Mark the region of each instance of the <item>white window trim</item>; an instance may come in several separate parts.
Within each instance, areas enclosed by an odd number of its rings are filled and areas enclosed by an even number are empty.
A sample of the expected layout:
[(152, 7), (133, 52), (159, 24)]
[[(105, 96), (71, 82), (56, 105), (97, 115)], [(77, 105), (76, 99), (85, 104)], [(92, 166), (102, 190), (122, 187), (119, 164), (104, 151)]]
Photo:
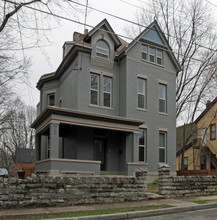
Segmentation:
[[(163, 65), (163, 50), (161, 49), (156, 48), (156, 64), (159, 65)], [(157, 51), (159, 51), (157, 50), (162, 51), (162, 56), (161, 57), (157, 55)], [(161, 64), (158, 64), (157, 62), (157, 58), (160, 58), (161, 60)]]
[[(90, 103), (91, 105), (98, 106), (100, 105), (99, 98), (99, 93), (100, 89), (99, 80), (100, 79), (99, 75), (94, 73), (90, 73), (90, 102), (91, 100), (91, 91), (97, 91), (97, 104), (94, 104)], [(93, 75), (97, 76), (98, 80), (98, 90), (94, 89), (91, 88), (91, 75)]]
[[(147, 102), (146, 104), (147, 97), (146, 90), (147, 80), (148, 79), (144, 78), (137, 77), (137, 109), (140, 110), (147, 110)], [(144, 93), (139, 93), (138, 90), (138, 80), (140, 79), (144, 81), (145, 90)], [(144, 108), (139, 107), (138, 104), (139, 106), (138, 99), (138, 95), (140, 95), (144, 96)]]
[[(111, 108), (112, 104), (112, 80), (113, 82), (112, 78), (104, 75), (103, 78), (103, 107), (110, 108)], [(111, 82), (110, 87), (110, 92), (104, 91), (104, 83), (105, 77), (110, 78)], [(110, 105), (109, 106), (105, 106), (104, 103), (104, 94), (110, 94)]]
[[(143, 59), (143, 58), (140, 60), (147, 62), (151, 64), (154, 64), (161, 67), (164, 67), (164, 52), (163, 54), (164, 50), (162, 48), (156, 47), (155, 46), (143, 43), (142, 44), (143, 46), (147, 46), (147, 52), (143, 50), (142, 51), (141, 49), (142, 53), (146, 53), (146, 55), (147, 59)], [(157, 50), (161, 50), (162, 52), (162, 57), (157, 56)], [(150, 54), (150, 47), (154, 48), (154, 54)], [(154, 57), (154, 62), (150, 61), (150, 55), (153, 55)], [(161, 58), (161, 64), (158, 64), (157, 61), (157, 57)]]
[[(108, 60), (110, 55), (110, 51), (109, 46), (107, 42), (101, 39), (96, 42), (96, 55), (96, 56), (104, 59)], [(109, 49), (102, 48), (104, 47), (97, 46), (98, 41), (103, 41), (107, 44), (108, 48)], [(102, 57), (98, 55), (97, 54), (100, 54), (108, 56), (106, 57)], [(100, 51), (97, 51), (97, 49), (102, 50), (102, 51), (98, 52)], [(105, 52), (101, 52), (104, 51), (106, 52), (104, 53)]]
[(96, 73), (94, 74), (99, 74), (100, 75), (101, 74), (105, 76), (112, 77), (112, 78), (116, 76), (112, 73), (107, 72), (98, 70), (96, 69), (90, 68), (86, 69), (91, 73), (89, 74), (93, 73), (92, 74)]
[[(165, 136), (165, 144), (164, 142), (165, 147), (160, 147), (160, 142), (159, 145), (159, 149), (164, 149), (165, 150), (164, 157), (164, 162), (160, 162), (158, 163), (165, 164), (167, 161), (167, 154), (166, 156), (167, 148), (167, 132), (162, 130), (159, 130), (159, 137), (160, 135), (160, 134), (164, 134)], [(160, 158), (160, 152), (159, 154), (159, 160)]]
[(162, 85), (165, 86), (165, 99), (163, 99), (159, 97), (158, 98), (159, 100), (163, 100), (165, 104), (165, 105), (164, 108), (165, 106), (165, 111), (164, 112), (160, 112), (159, 110), (159, 114), (162, 114), (167, 115), (167, 84), (165, 84), (160, 82), (159, 81), (158, 86)]
[(137, 78), (139, 78), (146, 79), (146, 80), (150, 78), (148, 75), (145, 75), (140, 73), (136, 73)]
[(145, 128), (141, 128), (139, 129), (144, 131), (144, 145), (140, 145), (139, 143), (139, 149), (140, 147), (144, 148), (144, 161), (138, 161), (141, 162), (146, 163), (146, 139), (145, 135), (147, 135), (147, 129)]

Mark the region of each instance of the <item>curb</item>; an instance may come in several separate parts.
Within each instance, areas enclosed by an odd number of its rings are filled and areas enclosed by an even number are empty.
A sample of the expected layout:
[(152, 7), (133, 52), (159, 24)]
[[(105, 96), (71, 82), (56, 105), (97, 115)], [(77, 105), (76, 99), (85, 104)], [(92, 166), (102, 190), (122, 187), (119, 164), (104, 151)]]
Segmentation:
[(153, 210), (145, 211), (130, 212), (126, 213), (111, 214), (105, 215), (89, 216), (75, 217), (63, 218), (51, 219), (54, 220), (109, 220), (128, 219), (137, 218), (154, 216), (171, 214), (185, 212), (200, 210), (205, 209), (217, 208), (217, 202), (214, 203), (213, 203), (198, 205), (193, 206), (179, 207), (169, 208)]

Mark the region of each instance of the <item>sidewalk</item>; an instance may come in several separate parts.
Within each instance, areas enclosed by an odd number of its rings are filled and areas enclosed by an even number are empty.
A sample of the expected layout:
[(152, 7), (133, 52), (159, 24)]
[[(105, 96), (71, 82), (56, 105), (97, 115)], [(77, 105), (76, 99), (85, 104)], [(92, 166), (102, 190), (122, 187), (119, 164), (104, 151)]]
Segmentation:
[[(56, 207), (27, 208), (5, 209), (0, 209), (0, 216), (9, 216), (7, 217), (14, 216), (25, 215), (45, 213), (52, 213), (72, 211), (89, 210), (103, 209), (116, 208), (136, 207), (143, 206), (148, 206), (162, 204), (173, 206), (172, 208), (160, 209), (156, 210), (144, 211), (124, 213), (108, 215), (100, 216), (92, 216), (78, 217), (66, 218), (74, 220), (83, 219), (91, 219), (95, 220), (100, 219), (128, 219), (132, 218), (143, 217), (181, 212), (188, 211), (203, 209), (212, 208), (217, 207), (217, 195), (213, 196), (194, 197), (186, 198), (164, 199), (149, 196), (150, 199), (145, 201), (133, 202), (118, 203), (108, 204), (81, 205), (76, 206)], [(199, 205), (192, 201), (205, 200), (209, 201), (207, 204)]]

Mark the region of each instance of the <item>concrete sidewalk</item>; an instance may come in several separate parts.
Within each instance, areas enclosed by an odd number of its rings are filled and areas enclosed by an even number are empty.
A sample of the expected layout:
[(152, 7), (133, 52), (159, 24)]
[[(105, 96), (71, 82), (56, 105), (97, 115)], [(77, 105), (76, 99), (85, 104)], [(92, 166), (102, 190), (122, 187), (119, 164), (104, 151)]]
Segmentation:
[[(135, 207), (144, 206), (148, 206), (162, 204), (173, 206), (172, 208), (161, 209), (146, 211), (133, 212), (116, 214), (99, 216), (92, 216), (78, 217), (66, 218), (74, 220), (83, 219), (90, 219), (94, 220), (101, 219), (105, 220), (108, 219), (128, 219), (132, 218), (143, 217), (181, 212), (195, 210), (211, 208), (217, 208), (217, 195), (213, 196), (194, 197), (186, 198), (164, 199), (160, 197), (148, 197), (151, 199), (137, 202), (129, 202), (121, 203), (105, 204), (83, 205), (60, 207), (25, 208), (7, 209), (0, 209), (0, 216), (7, 216), (9, 220), (11, 216), (16, 216), (36, 214), (47, 213), (52, 213), (72, 211), (91, 210), (101, 209), (118, 208)], [(192, 201), (205, 200), (209, 201), (207, 204), (199, 205)]]

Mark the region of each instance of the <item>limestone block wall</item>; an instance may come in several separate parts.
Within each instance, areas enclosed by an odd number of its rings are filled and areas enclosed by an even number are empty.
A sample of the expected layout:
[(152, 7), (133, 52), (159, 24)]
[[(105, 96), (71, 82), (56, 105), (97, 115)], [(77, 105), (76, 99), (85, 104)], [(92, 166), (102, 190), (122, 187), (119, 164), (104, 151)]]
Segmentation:
[(6, 179), (0, 178), (0, 207), (17, 207), (37, 205), (67, 205), (83, 204), (104, 203), (131, 201), (143, 200), (146, 199), (147, 185), (147, 171), (143, 169), (140, 169), (135, 172), (135, 176), (130, 177), (112, 176), (84, 176), (62, 177), (56, 177), (39, 175), (37, 176), (33, 174), (25, 180), (13, 178)]
[(171, 176), (170, 173), (170, 167), (167, 165), (161, 165), (158, 170), (159, 180), (159, 193), (169, 198), (175, 197), (194, 196), (213, 195), (217, 195), (217, 176)]

